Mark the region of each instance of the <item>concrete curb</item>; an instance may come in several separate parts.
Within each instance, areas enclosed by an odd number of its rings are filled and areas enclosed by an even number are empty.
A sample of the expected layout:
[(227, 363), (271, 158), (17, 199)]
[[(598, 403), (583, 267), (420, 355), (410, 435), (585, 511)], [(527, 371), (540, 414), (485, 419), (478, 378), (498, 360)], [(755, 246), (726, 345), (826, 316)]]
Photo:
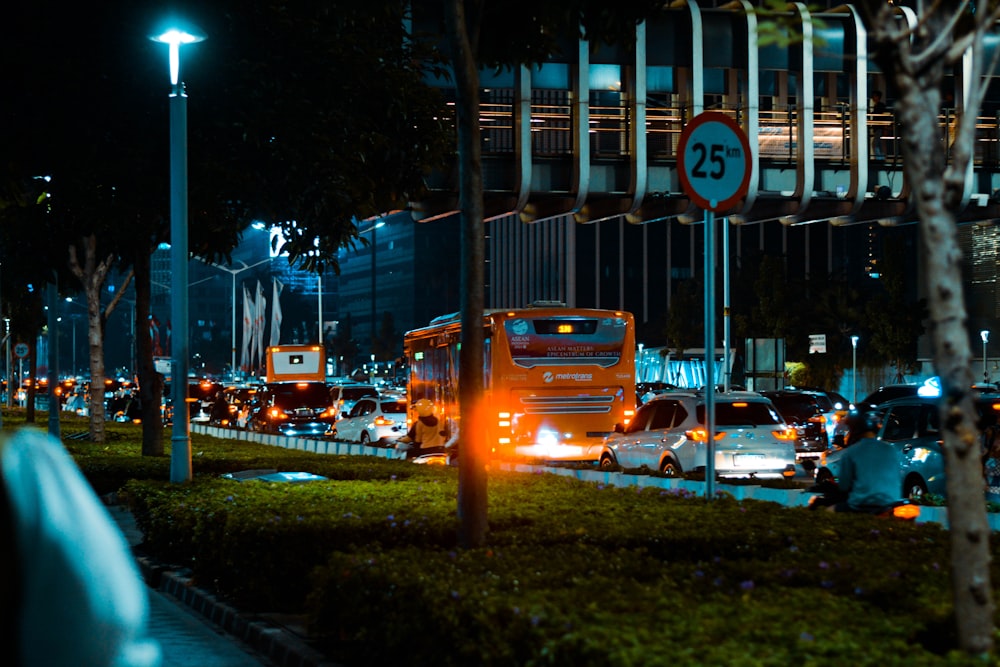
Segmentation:
[[(524, 464), (501, 463), (498, 467), (502, 470), (526, 473), (550, 473), (613, 486), (655, 487), (678, 492), (685, 492), (701, 496), (705, 495), (705, 483), (683, 479), (627, 474), (617, 471), (588, 470)], [(811, 494), (802, 489), (780, 489), (751, 485), (731, 485), (717, 482), (715, 489), (717, 493), (727, 493), (737, 500), (752, 499), (777, 503), (789, 507), (807, 507)], [(920, 505), (920, 514), (915, 523), (932, 523), (940, 525), (945, 529), (949, 529), (947, 506)], [(987, 520), (991, 531), (1000, 533), (1000, 513), (987, 513)]]
[(138, 566), (147, 585), (175, 599), (202, 617), (208, 622), (265, 656), (279, 667), (341, 667), (338, 663), (332, 662), (294, 633), (257, 615), (243, 613), (219, 599), (210, 592), (192, 585), (192, 579), (182, 571), (176, 571), (143, 556), (137, 556)]

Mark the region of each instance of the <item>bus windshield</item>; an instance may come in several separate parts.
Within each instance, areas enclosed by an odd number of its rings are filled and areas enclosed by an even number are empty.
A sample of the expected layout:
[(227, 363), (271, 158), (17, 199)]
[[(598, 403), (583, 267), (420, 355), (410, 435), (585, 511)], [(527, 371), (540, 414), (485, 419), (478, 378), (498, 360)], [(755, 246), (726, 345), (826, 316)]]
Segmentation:
[(583, 317), (557, 316), (553, 317), (519, 317), (505, 320), (503, 324), (509, 352), (516, 366), (527, 368), (542, 366), (564, 366), (586, 364), (610, 367), (618, 363), (622, 356), (627, 333), (627, 323), (624, 317)]

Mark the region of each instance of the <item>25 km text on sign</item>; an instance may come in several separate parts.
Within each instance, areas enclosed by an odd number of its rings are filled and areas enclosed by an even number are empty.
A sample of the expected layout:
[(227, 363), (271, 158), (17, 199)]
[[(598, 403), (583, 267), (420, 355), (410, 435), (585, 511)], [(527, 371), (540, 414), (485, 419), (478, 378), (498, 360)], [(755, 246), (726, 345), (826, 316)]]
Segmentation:
[(703, 210), (717, 212), (728, 210), (747, 194), (752, 170), (748, 140), (745, 133), (731, 117), (718, 112), (704, 112), (693, 118), (684, 129), (681, 135), (678, 148), (678, 171), (683, 190), (697, 206)]

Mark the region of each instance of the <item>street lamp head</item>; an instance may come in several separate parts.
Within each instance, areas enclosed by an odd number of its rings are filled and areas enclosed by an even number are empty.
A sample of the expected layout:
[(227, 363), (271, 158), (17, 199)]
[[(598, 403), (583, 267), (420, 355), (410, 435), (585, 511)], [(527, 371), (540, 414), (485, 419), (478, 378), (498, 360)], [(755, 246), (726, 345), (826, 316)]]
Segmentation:
[(168, 44), (169, 48), (169, 60), (171, 84), (177, 86), (179, 81), (179, 45), (196, 43), (206, 39), (205, 35), (200, 31), (192, 27), (183, 28), (173, 27), (161, 33), (149, 36), (152, 41)]
[(981, 339), (983, 343), (987, 343), (989, 338), (990, 332), (989, 330), (981, 330), (980, 333)]
[(856, 348), (859, 340), (859, 336), (855, 335), (854, 335), (852, 336), (851, 337), (852, 347)]

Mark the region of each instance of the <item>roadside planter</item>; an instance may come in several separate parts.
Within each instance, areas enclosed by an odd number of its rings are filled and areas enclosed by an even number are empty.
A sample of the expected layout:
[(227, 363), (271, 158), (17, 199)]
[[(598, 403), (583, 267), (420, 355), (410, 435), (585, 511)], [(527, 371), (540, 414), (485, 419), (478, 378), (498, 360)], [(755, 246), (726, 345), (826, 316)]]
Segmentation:
[(305, 483), (315, 481), (323, 481), (328, 479), (327, 477), (307, 472), (296, 471), (292, 472), (282, 472), (272, 469), (256, 469), (222, 474), (221, 477), (225, 479), (231, 479), (238, 482), (257, 481), (284, 483)]

